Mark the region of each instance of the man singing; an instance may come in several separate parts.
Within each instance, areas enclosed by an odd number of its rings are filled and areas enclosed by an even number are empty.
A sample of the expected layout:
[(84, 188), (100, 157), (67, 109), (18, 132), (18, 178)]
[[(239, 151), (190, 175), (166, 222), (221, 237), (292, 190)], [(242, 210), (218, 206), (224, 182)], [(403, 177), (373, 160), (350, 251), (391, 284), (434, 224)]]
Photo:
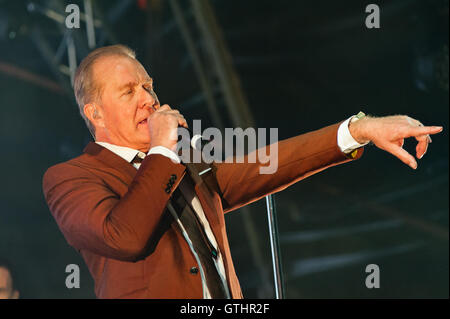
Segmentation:
[(66, 239), (83, 257), (95, 281), (95, 293), (98, 298), (243, 298), (232, 260), (225, 227), (224, 214), (272, 193), (279, 191), (300, 180), (334, 165), (360, 158), (363, 152), (363, 146), (369, 142), (397, 157), (415, 170), (417, 166), (417, 160), (402, 148), (404, 138), (413, 137), (417, 139), (416, 156), (419, 160), (426, 153), (431, 134), (442, 132), (442, 127), (425, 127), (418, 121), (406, 116), (370, 117), (361, 113), (343, 122), (315, 131), (278, 142), (278, 168), (274, 174), (259, 174), (260, 163), (215, 163), (213, 169), (201, 176), (195, 176), (179, 158), (176, 152), (177, 138), (171, 133), (179, 127), (188, 127), (181, 113), (167, 105), (161, 106), (153, 90), (153, 81), (144, 68), (136, 59), (133, 51), (122, 44), (95, 49), (80, 64), (75, 75), (74, 90), (81, 114), (95, 139), (85, 147), (83, 155), (49, 168), (43, 178), (43, 189), (47, 203), (59, 227)]

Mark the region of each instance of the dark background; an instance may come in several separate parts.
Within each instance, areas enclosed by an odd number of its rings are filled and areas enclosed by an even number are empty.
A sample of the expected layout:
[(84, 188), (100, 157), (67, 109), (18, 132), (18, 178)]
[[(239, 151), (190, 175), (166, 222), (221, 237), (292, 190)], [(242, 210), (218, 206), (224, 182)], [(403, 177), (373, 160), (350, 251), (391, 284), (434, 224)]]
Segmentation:
[[(258, 127), (277, 127), (282, 139), (341, 121), (361, 110), (372, 115), (408, 114), (426, 125), (443, 125), (445, 132), (435, 136), (428, 152), (415, 172), (392, 156), (369, 145), (361, 160), (330, 169), (291, 187), (276, 196), (286, 294), (290, 298), (448, 298), (448, 212), (448, 131), (449, 127), (448, 40), (448, 0), (344, 1), (272, 1), (252, 0), (240, 1), (216, 0), (211, 2), (252, 112)], [(47, 167), (79, 155), (90, 139), (70, 91), (65, 91), (64, 84), (68, 77), (57, 73), (42, 49), (44, 43), (55, 53), (63, 38), (64, 27), (40, 13), (27, 10), (28, 1), (0, 0), (0, 107), (1, 157), (0, 256), (9, 259), (14, 266), (21, 296), (25, 298), (94, 298), (93, 283), (81, 257), (67, 244), (48, 210), (42, 194), (42, 177)], [(190, 57), (167, 1), (149, 1), (95, 0), (94, 17), (103, 17), (109, 32), (97, 31), (96, 37), (106, 44), (121, 43), (131, 46), (156, 83), (156, 90), (161, 101), (179, 109), (189, 119), (202, 119), (202, 128), (212, 125)], [(257, 241), (251, 243), (240, 211), (227, 214), (226, 219), (233, 258), (245, 298), (270, 298), (274, 295), (265, 201), (251, 204), (249, 214), (256, 230)], [(65, 286), (65, 267), (72, 262), (81, 266), (81, 288), (69, 290)], [(381, 12), (381, 29), (365, 28), (365, 7), (370, 3), (379, 4)], [(381, 272), (381, 289), (366, 289), (365, 266), (377, 263)], [(180, 1), (199, 50), (204, 48), (188, 1)], [(65, 15), (64, 8), (67, 3), (77, 3), (83, 11), (83, 1), (49, 1), (33, 2)], [(227, 127), (231, 126), (223, 99), (218, 93), (216, 99)], [(85, 27), (83, 21), (75, 36), (85, 41)], [(78, 63), (88, 51), (77, 45)], [(415, 141), (408, 141), (404, 147), (414, 153)]]

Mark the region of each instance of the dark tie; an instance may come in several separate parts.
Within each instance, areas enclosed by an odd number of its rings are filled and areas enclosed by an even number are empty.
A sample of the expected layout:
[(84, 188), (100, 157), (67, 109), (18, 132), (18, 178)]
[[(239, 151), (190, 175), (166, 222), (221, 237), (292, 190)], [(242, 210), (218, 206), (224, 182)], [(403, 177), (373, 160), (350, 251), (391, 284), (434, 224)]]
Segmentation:
[(145, 156), (144, 157), (140, 157), (139, 154), (139, 153), (137, 154), (136, 155), (131, 162), (131, 164), (138, 164), (140, 165), (142, 163)]
[[(189, 201), (185, 199), (178, 187), (173, 193), (170, 201), (174, 207), (176, 212), (192, 243), (194, 251), (196, 252), (200, 260), (200, 262), (205, 274), (206, 283), (212, 298), (226, 299), (227, 297), (223, 284), (216, 267), (213, 258), (216, 259), (218, 254), (214, 246), (210, 242), (203, 227), (200, 223), (197, 215), (191, 205)], [(188, 187), (194, 187), (193, 183), (187, 173), (180, 183), (185, 183), (189, 184)]]

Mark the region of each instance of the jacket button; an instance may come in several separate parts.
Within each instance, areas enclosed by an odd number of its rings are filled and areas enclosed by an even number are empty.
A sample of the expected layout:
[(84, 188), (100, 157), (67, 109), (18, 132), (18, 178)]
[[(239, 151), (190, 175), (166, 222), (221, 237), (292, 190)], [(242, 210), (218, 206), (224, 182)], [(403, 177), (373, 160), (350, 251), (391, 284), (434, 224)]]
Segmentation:
[(172, 174), (170, 178), (171, 181), (175, 181), (177, 178), (178, 177), (174, 174)]
[(193, 267), (190, 269), (190, 273), (193, 274), (197, 274), (199, 270), (197, 267)]
[(167, 188), (166, 187), (165, 192), (169, 194), (171, 192), (171, 188)]

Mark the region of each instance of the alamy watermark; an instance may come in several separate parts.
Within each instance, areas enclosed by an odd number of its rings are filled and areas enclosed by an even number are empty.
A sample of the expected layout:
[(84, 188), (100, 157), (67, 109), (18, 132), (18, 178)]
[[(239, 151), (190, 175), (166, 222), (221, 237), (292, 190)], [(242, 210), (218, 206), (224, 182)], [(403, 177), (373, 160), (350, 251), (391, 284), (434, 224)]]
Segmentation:
[(80, 28), (80, 10), (78, 5), (74, 4), (70, 4), (66, 6), (65, 11), (66, 13), (70, 13), (66, 16), (65, 23), (65, 24), (68, 29), (78, 28), (76, 29)]
[(365, 272), (370, 274), (366, 277), (365, 284), (368, 289), (379, 288), (380, 288), (380, 270), (378, 265), (374, 264), (370, 264), (366, 266), (365, 271)]
[[(365, 12), (370, 14), (365, 18), (365, 24), (368, 29), (374, 29), (372, 28), (380, 29), (380, 7), (376, 4), (368, 4), (365, 9)], [(76, 4), (70, 4), (65, 7), (65, 12), (68, 13), (65, 22), (66, 27), (70, 29), (76, 28), (80, 28), (80, 7)]]
[(380, 9), (378, 5), (374, 4), (370, 4), (366, 6), (365, 12), (370, 14), (366, 17), (365, 22), (365, 24), (368, 29), (370, 29), (374, 28), (379, 29), (380, 27)]
[(182, 127), (178, 128), (173, 134), (177, 134), (178, 138), (178, 142), (176, 151), (184, 163), (198, 163), (203, 162), (208, 163), (259, 163), (259, 174), (272, 174), (276, 172), (278, 168), (278, 128), (269, 128), (269, 137), (267, 141), (267, 128), (246, 128), (245, 130), (241, 128), (225, 128), (224, 136), (218, 128), (210, 127), (202, 131), (201, 126), (201, 120), (193, 120), (192, 135), (191, 137), (191, 131)]
[(80, 288), (80, 269), (78, 265), (76, 264), (68, 264), (66, 267), (65, 272), (70, 274), (66, 277), (65, 284), (68, 289), (79, 288)]

